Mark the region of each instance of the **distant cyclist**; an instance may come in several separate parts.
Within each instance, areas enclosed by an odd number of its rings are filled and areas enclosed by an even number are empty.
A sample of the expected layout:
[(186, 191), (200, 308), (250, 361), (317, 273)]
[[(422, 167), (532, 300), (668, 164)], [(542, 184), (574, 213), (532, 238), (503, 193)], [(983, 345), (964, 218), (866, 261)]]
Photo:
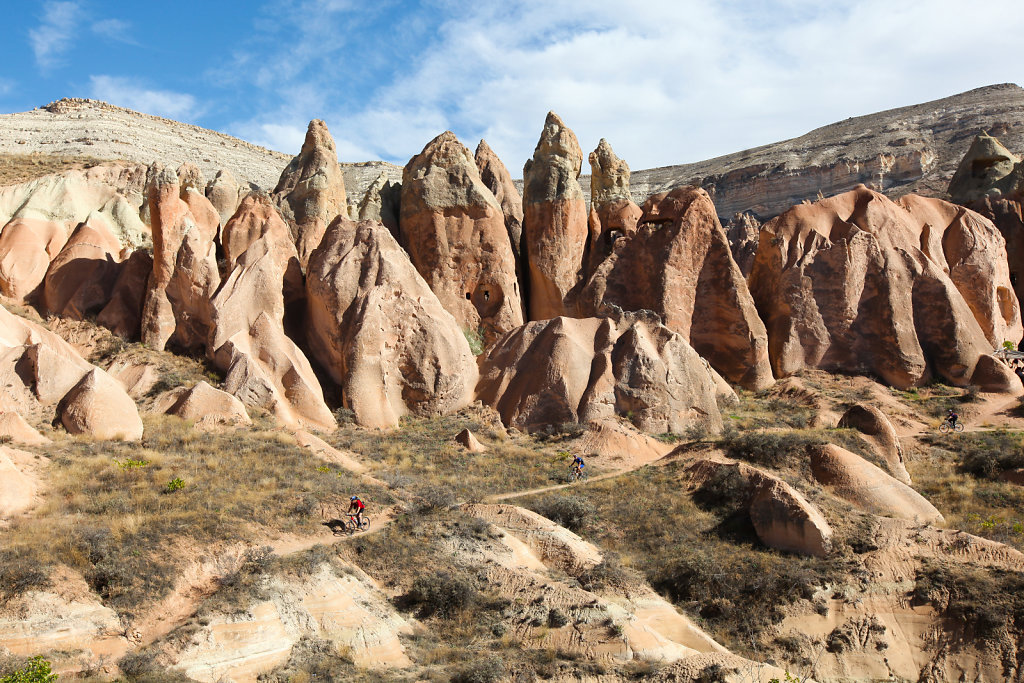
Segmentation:
[(572, 465), (572, 471), (577, 477), (581, 477), (583, 474), (583, 470), (585, 466), (585, 463), (583, 459), (580, 455), (575, 455)]
[(353, 495), (350, 499), (350, 505), (347, 514), (352, 515), (354, 514), (356, 522), (356, 529), (361, 528), (362, 524), (362, 515), (366, 505), (360, 500), (358, 496)]
[(950, 425), (951, 428), (955, 429), (959, 418), (959, 416), (954, 409), (950, 408), (947, 415), (946, 419)]

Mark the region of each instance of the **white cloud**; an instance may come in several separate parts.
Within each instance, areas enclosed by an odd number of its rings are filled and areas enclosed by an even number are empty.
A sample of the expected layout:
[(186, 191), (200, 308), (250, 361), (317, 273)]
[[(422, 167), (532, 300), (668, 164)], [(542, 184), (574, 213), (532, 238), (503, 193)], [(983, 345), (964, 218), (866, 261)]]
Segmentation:
[(12, 92), (16, 86), (16, 82), (12, 80), (5, 78), (0, 78), (0, 96), (4, 96)]
[[(309, 117), (325, 118), (342, 149), (366, 150), (367, 158), (378, 157), (403, 163), (437, 133), (452, 128), (470, 148), (483, 135), (516, 176), (533, 150), (547, 110), (556, 110), (577, 133), (585, 154), (605, 136), (634, 169), (694, 161), (796, 136), (835, 120), (943, 97), (978, 86), (1021, 79), (1013, 59), (991, 57), (1016, 54), (1024, 20), (1015, 0), (988, 0), (984, 12), (962, 12), (959, 0), (909, 0), (894, 6), (887, 0), (823, 4), (815, 0), (730, 1), (654, 0), (626, 5), (619, 0), (514, 1), (447, 0), (437, 6), (446, 13), (435, 38), (370, 93), (358, 98), (338, 87), (334, 75), (349, 68), (350, 55), (336, 54), (333, 69), (303, 70), (314, 56), (292, 47), (287, 68), (275, 55), (263, 55), (259, 84), (304, 81), (312, 94), (296, 101), (287, 94), (237, 130), (277, 125), (303, 129)], [(985, 35), (986, 50), (974, 51), (950, 48), (970, 35)], [(339, 31), (323, 11), (316, 31)], [(991, 16), (1001, 17), (998, 32), (991, 29)]]
[(40, 25), (29, 31), (29, 39), (37, 64), (45, 70), (59, 65), (62, 55), (70, 48), (84, 16), (80, 3), (73, 1), (47, 2), (43, 4), (43, 16)]
[(195, 97), (189, 94), (163, 90), (150, 89), (136, 79), (102, 75), (91, 75), (90, 80), (90, 98), (103, 100), (111, 104), (158, 116), (187, 121), (195, 118), (201, 113)]
[(117, 18), (109, 18), (93, 22), (90, 27), (93, 33), (107, 39), (130, 44), (136, 44), (135, 40), (130, 36), (131, 23)]

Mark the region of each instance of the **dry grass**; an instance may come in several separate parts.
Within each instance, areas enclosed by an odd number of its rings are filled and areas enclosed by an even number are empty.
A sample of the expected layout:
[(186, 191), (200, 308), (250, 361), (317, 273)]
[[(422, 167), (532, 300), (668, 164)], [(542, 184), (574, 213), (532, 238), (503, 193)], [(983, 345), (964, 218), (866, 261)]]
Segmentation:
[[(146, 436), (141, 443), (66, 438), (40, 449), (52, 459), (46, 474), (49, 490), (38, 511), (0, 534), (4, 581), (0, 588), (7, 595), (27, 588), (12, 581), (8, 566), (28, 560), (43, 570), (62, 563), (82, 573), (106, 604), (123, 613), (160, 599), (172, 586), (185, 549), (236, 540), (248, 541), (268, 530), (302, 533), (319, 531), (321, 504), (340, 500), (354, 490), (366, 492), (367, 486), (346, 473), (335, 470), (296, 444), (290, 435), (265, 429), (266, 425), (213, 433), (197, 433), (189, 423), (170, 416), (146, 418)], [(393, 500), (385, 490), (368, 492), (384, 505)], [(176, 478), (184, 482), (183, 488), (168, 493), (168, 484)]]
[[(476, 501), (495, 493), (524, 490), (562, 482), (571, 462), (571, 456), (566, 449), (570, 440), (557, 437), (546, 439), (520, 434), (508, 435), (487, 411), (468, 410), (452, 415), (427, 418), (406, 418), (398, 429), (387, 431), (369, 430), (345, 424), (336, 432), (326, 437), (335, 447), (360, 453), (371, 461), (374, 474), (400, 487), (444, 486), (452, 491), (453, 500)], [(486, 453), (472, 454), (454, 441), (454, 437), (465, 427), (473, 431), (487, 447)]]
[(42, 154), (0, 154), (0, 186), (22, 183), (43, 176), (68, 170), (89, 168), (105, 161), (87, 156), (61, 156)]

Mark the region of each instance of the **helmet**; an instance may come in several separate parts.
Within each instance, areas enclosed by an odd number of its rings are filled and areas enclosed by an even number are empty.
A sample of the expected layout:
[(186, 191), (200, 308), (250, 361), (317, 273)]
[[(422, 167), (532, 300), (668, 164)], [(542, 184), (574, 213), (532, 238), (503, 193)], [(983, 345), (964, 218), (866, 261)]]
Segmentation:
[(352, 501), (357, 500), (358, 498), (358, 497), (354, 495), (349, 499)]

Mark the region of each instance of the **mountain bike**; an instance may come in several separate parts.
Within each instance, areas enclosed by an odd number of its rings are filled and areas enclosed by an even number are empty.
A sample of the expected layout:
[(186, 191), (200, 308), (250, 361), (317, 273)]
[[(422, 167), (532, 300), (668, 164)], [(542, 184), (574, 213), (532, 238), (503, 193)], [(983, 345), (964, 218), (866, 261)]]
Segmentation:
[(361, 523), (357, 523), (356, 516), (354, 515), (349, 515), (348, 521), (345, 526), (345, 528), (350, 535), (358, 531), (367, 531), (370, 526), (370, 519), (364, 515), (361, 519)]
[(945, 419), (940, 426), (939, 429), (941, 433), (948, 433), (952, 431), (959, 433), (964, 431), (964, 424), (958, 420), (956, 423), (951, 423), (949, 419)]
[(585, 470), (579, 469), (575, 467), (571, 467), (568, 473), (567, 478), (568, 483), (573, 483), (579, 481), (586, 481), (588, 475)]

